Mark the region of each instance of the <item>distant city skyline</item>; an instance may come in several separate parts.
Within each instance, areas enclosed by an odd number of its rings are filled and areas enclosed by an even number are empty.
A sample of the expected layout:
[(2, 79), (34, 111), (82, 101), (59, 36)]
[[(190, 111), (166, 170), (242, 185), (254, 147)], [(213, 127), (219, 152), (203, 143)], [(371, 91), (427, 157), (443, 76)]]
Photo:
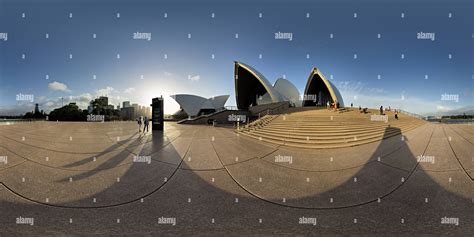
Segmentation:
[(127, 100), (149, 106), (152, 98), (164, 95), (166, 114), (173, 114), (180, 106), (169, 96), (175, 94), (193, 94), (208, 98), (218, 95), (231, 95), (226, 106), (235, 106), (233, 71), (233, 61), (240, 61), (253, 66), (273, 83), (280, 77), (291, 79), (302, 95), (311, 67), (316, 67), (340, 89), (346, 105), (377, 108), (382, 105), (422, 114), (434, 114), (474, 106), (473, 24), (473, 1), (459, 0), (433, 3), (429, 1), (362, 1), (356, 3), (348, 0), (315, 2), (309, 1), (267, 1), (256, 3), (249, 1), (161, 1), (157, 2), (142, 0), (132, 2), (118, 1), (66, 1), (50, 0), (39, 2), (28, 0), (0, 0), (0, 115), (14, 115), (34, 110), (35, 102), (48, 112), (64, 103), (75, 102), (82, 109), (86, 109), (91, 100), (100, 96), (109, 96), (109, 104), (118, 105)]

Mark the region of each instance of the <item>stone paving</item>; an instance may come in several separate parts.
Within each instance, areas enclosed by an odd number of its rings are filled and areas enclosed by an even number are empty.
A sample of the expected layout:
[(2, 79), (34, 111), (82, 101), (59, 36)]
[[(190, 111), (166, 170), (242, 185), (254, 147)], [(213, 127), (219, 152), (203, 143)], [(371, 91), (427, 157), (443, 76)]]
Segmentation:
[(88, 235), (95, 234), (157, 235), (162, 234), (188, 235), (257, 234), (315, 235), (320, 234), (431, 234), (474, 235), (474, 129), (472, 125), (445, 125), (428, 123), (401, 135), (363, 145), (334, 149), (300, 149), (266, 143), (235, 133), (232, 128), (166, 123), (164, 132), (138, 133), (137, 125), (131, 122), (86, 123), (71, 122), (35, 122), (0, 126), (0, 235), (39, 234), (53, 235), (70, 234)]

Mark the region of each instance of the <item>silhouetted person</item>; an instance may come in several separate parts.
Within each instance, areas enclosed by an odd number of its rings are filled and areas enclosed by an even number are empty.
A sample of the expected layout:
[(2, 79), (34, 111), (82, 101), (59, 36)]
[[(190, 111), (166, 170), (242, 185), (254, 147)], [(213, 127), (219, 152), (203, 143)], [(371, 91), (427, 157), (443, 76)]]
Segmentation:
[(139, 132), (141, 132), (141, 125), (142, 123), (141, 116), (137, 118), (137, 123), (139, 128)]
[(380, 106), (380, 115), (383, 115), (383, 106)]
[(339, 109), (340, 107), (340, 103), (338, 101), (336, 104), (336, 109)]
[(353, 103), (351, 103), (351, 108), (353, 108)]
[(395, 109), (395, 119), (398, 120), (398, 113)]
[(144, 120), (144, 128), (143, 132), (145, 132), (145, 128), (147, 133), (148, 132), (149, 122), (149, 120), (145, 115)]

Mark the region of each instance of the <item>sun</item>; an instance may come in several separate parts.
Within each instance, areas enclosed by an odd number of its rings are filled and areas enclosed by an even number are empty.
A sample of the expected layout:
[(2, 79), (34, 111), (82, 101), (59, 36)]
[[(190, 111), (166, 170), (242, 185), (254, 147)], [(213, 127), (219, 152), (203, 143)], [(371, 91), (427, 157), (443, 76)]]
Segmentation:
[(153, 85), (153, 86), (142, 88), (142, 92), (140, 95), (140, 90), (138, 90), (134, 93), (139, 93), (135, 96), (139, 99), (139, 103), (148, 106), (151, 104), (152, 98), (163, 96), (164, 102), (164, 113), (167, 114), (172, 114), (179, 110), (180, 108), (179, 104), (170, 97), (171, 95), (175, 94), (174, 89), (175, 88), (169, 88), (169, 85), (168, 85), (161, 87), (158, 85)]

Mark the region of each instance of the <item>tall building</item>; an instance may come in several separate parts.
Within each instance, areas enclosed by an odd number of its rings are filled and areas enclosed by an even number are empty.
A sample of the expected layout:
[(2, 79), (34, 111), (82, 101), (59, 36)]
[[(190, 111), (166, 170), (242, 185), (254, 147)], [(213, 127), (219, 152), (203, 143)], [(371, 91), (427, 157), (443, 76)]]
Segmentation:
[(142, 116), (146, 116), (151, 117), (151, 115), (150, 108), (146, 106), (142, 106), (136, 103), (131, 104), (130, 101), (124, 101), (122, 102), (122, 106), (121, 108), (119, 104), (116, 109), (120, 110), (120, 115), (122, 120), (134, 120), (139, 117)]
[(100, 97), (90, 101), (90, 103), (88, 107), (88, 112), (91, 113), (101, 113), (103, 110), (108, 108), (108, 97), (102, 96), (101, 96)]
[(151, 117), (151, 107), (146, 107), (146, 117), (147, 115), (150, 119)]
[(123, 106), (121, 107), (125, 108), (130, 107), (130, 101), (124, 101), (123, 104)]
[(136, 117), (142, 116), (141, 115), (139, 111), (139, 105), (137, 104), (133, 104), (130, 106), (134, 108), (135, 116)]
[(98, 105), (100, 105), (102, 107), (107, 107), (108, 105), (108, 97), (104, 96), (100, 96), (100, 97), (96, 99), (97, 106)]
[(126, 108), (121, 108), (120, 115), (122, 120), (135, 120), (136, 116), (135, 115), (135, 108), (133, 107), (124, 107)]

